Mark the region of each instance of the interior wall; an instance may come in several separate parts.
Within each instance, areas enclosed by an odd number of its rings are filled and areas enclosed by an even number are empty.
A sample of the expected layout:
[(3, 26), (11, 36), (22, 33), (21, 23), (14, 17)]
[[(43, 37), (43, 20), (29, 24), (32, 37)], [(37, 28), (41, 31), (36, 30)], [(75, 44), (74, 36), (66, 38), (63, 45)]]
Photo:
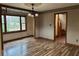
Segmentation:
[(39, 16), (35, 18), (36, 22), (36, 27), (35, 25), (36, 33), (36, 37), (35, 35), (36, 38), (39, 37), (40, 33), (40, 23), (41, 25), (40, 20), (40, 13)]
[[(79, 9), (74, 9), (72, 10), (67, 10), (54, 12), (49, 12), (40, 14), (40, 19), (39, 17), (40, 21), (40, 24), (39, 29), (40, 27), (39, 32), (39, 37), (49, 38), (50, 39), (54, 40), (54, 13), (67, 12), (68, 16), (67, 14), (67, 43), (79, 45)], [(51, 26), (49, 25), (51, 22), (52, 25)]]
[(62, 14), (59, 14), (59, 19), (62, 24), (62, 29), (66, 30), (66, 13)]
[(49, 13), (42, 13), (44, 14), (40, 14), (39, 19), (40, 26), (39, 27), (39, 37), (41, 37), (53, 40), (54, 38), (54, 27), (53, 29), (54, 25), (54, 17), (53, 19), (54, 15), (55, 14)]
[(68, 11), (68, 25), (67, 28), (68, 26), (67, 31), (67, 43), (79, 45), (79, 9), (74, 10)]
[(27, 36), (32, 35), (33, 35), (33, 18), (28, 16), (27, 19), (27, 31), (14, 33), (4, 34), (3, 35), (3, 41), (11, 40), (14, 39)]

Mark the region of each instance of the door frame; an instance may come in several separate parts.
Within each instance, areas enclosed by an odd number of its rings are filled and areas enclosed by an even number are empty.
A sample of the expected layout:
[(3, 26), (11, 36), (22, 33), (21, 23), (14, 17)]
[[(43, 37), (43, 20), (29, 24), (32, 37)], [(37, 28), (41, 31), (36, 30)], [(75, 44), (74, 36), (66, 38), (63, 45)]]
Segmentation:
[(66, 45), (67, 41), (67, 30), (68, 18), (68, 12), (58, 12), (59, 13), (54, 13), (54, 42), (56, 40), (55, 35), (55, 30), (56, 32), (55, 27), (55, 23), (56, 19), (55, 21), (56, 17), (55, 18), (56, 14), (64, 14), (65, 13), (66, 15), (66, 31), (65, 42)]

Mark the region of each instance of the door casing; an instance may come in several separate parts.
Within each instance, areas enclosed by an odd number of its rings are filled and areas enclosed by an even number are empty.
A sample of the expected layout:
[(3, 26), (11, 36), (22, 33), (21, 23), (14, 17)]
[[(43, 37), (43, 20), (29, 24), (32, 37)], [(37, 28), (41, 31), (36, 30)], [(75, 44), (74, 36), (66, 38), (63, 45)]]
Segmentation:
[(67, 41), (67, 27), (68, 17), (68, 13), (67, 12), (57, 12), (59, 13), (54, 13), (54, 42), (56, 40), (55, 35), (56, 30), (55, 29), (55, 24), (56, 20), (55, 22), (56, 16), (56, 14), (64, 14), (65, 13), (66, 15), (66, 31), (65, 42), (66, 45)]

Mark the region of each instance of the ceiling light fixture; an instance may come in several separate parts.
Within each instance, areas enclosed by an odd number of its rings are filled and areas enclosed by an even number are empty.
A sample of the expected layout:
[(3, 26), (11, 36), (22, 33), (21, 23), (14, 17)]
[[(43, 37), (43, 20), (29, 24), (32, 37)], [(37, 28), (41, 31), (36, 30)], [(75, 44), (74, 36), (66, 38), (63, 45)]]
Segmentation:
[(35, 17), (33, 16), (37, 17), (38, 15), (38, 13), (35, 13), (34, 10), (34, 3), (31, 4), (32, 8), (32, 11), (28, 13), (28, 16)]

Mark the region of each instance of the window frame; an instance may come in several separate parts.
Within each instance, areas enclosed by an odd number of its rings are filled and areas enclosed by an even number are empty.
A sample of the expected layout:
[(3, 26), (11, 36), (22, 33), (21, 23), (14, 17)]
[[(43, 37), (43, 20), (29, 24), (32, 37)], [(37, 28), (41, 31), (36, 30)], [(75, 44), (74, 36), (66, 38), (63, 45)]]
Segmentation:
[[(2, 33), (4, 34), (15, 33), (27, 31), (27, 14), (26, 16), (24, 15), (18, 15), (8, 14), (4, 15), (6, 14), (2, 14), (4, 17), (4, 24), (5, 22), (4, 26), (5, 28), (5, 32)], [(20, 30), (7, 32), (7, 25), (6, 16), (19, 16), (20, 17), (19, 21), (20, 19)], [(25, 17), (25, 30), (22, 30), (22, 25), (21, 20), (22, 22), (21, 17)]]

